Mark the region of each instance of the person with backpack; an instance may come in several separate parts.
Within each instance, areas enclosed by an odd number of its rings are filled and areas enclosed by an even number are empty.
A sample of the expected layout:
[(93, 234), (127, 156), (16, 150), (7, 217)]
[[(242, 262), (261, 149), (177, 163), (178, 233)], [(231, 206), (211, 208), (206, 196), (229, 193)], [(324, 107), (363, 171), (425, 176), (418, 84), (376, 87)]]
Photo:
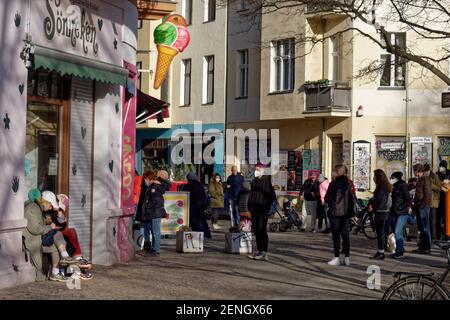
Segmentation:
[(392, 199), (391, 194), (393, 188), (388, 179), (384, 171), (380, 169), (374, 170), (374, 181), (376, 186), (373, 198), (369, 202), (369, 211), (373, 211), (375, 214), (375, 221), (377, 236), (378, 250), (374, 256), (370, 259), (382, 260), (385, 258), (386, 242), (387, 238), (386, 229), (386, 224), (388, 221), (390, 209), (392, 205)]
[(224, 190), (222, 184), (220, 175), (217, 172), (211, 179), (208, 186), (208, 190), (210, 197), (210, 206), (212, 210), (212, 226), (215, 231), (220, 228), (218, 224), (219, 213), (224, 209)]
[(248, 256), (250, 259), (261, 260), (268, 260), (267, 254), (269, 238), (267, 232), (267, 226), (270, 210), (273, 203), (276, 199), (276, 195), (269, 175), (264, 175), (265, 167), (261, 164), (256, 164), (255, 177), (251, 184), (251, 189), (248, 201), (248, 207), (251, 213), (251, 218), (257, 244), (257, 249), (252, 255)]
[[(311, 216), (311, 232), (315, 233), (318, 232), (317, 225), (318, 200), (320, 202), (320, 195), (318, 178), (316, 173), (312, 173), (309, 177), (304, 183), (302, 189), (303, 198), (305, 202), (305, 206), (307, 214)], [(302, 226), (306, 227), (306, 223)]]
[(409, 192), (408, 185), (403, 179), (402, 181), (403, 173), (401, 172), (393, 172), (390, 178), (390, 182), (393, 186), (392, 197), (392, 204), (390, 210), (391, 214), (396, 217), (395, 229), (396, 249), (395, 253), (390, 257), (397, 259), (402, 258), (404, 254), (404, 230), (405, 226), (408, 221), (409, 217), (409, 210), (410, 196)]
[[(346, 174), (347, 170), (345, 166), (341, 165), (335, 166), (335, 178), (329, 185), (325, 198), (325, 202), (329, 208), (328, 213), (333, 237), (334, 253), (334, 258), (327, 263), (330, 265), (336, 266), (344, 264), (349, 267), (350, 263), (350, 233), (349, 229), (350, 223), (350, 219), (354, 214), (354, 208), (352, 190), (351, 184)], [(343, 243), (343, 249), (345, 257), (343, 260), (340, 258), (341, 238)]]

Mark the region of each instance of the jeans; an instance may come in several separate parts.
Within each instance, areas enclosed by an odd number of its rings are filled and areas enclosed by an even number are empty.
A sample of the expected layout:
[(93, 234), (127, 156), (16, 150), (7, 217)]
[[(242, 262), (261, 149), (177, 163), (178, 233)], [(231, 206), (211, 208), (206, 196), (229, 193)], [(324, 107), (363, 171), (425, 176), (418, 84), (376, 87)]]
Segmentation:
[(396, 246), (396, 255), (403, 255), (404, 251), (404, 228), (409, 219), (409, 215), (402, 215), (397, 217), (396, 222), (395, 230)]
[(150, 233), (152, 236), (152, 250), (159, 253), (160, 249), (161, 233), (161, 218), (156, 218), (158, 219), (153, 219), (147, 222), (143, 223), (144, 229), (144, 238), (145, 242), (150, 242)]
[(232, 221), (233, 225), (238, 226), (239, 226), (240, 222), (240, 218), (238, 204), (237, 200), (235, 199), (230, 198), (229, 200), (230, 206), (230, 211), (232, 215)]
[(376, 212), (375, 215), (375, 221), (377, 236), (378, 250), (383, 252), (386, 248), (386, 236), (387, 238), (386, 231), (386, 225), (388, 218), (388, 212)]
[(252, 225), (254, 229), (254, 233), (256, 238), (257, 248), (258, 252), (267, 252), (268, 248), (268, 244), (269, 240), (267, 230), (268, 215), (263, 213), (258, 213), (260, 214), (252, 214)]
[[(307, 214), (311, 215), (311, 230), (315, 230), (317, 225), (317, 201), (311, 201), (305, 200), (305, 205), (307, 213)], [(306, 229), (306, 224), (305, 227)]]
[(431, 244), (432, 244), (430, 228), (430, 207), (425, 207), (427, 208), (419, 208), (420, 222), (419, 226), (423, 242), (422, 243), (422, 248), (420, 249), (427, 250), (431, 250)]
[(350, 223), (350, 219), (346, 217), (329, 217), (331, 223), (331, 227), (333, 239), (334, 251), (335, 257), (340, 257), (340, 252), (341, 238), (342, 238), (345, 257), (350, 257), (350, 234), (349, 229)]

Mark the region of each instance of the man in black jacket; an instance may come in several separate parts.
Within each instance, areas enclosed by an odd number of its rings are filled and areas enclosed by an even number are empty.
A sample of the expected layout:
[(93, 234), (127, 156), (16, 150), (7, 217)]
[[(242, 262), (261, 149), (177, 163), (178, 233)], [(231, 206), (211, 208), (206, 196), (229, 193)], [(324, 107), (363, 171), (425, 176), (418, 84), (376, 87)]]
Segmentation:
[[(440, 163), (439, 167), (439, 171), (437, 172), (436, 173), (441, 181), (442, 187), (440, 194), (439, 209), (438, 207), (437, 214), (437, 219), (440, 223), (445, 225), (450, 222), (450, 221), (446, 221), (446, 195), (448, 191), (446, 184), (444, 181), (446, 181), (450, 180), (450, 170), (448, 170), (448, 165), (447, 161), (443, 160)], [(441, 229), (445, 230), (445, 226)], [(439, 224), (436, 225), (439, 227)], [(440, 236), (444, 236), (446, 235), (442, 235)]]
[(255, 170), (255, 178), (251, 184), (251, 189), (248, 202), (248, 207), (251, 213), (252, 221), (257, 244), (257, 250), (254, 254), (249, 256), (249, 258), (257, 260), (268, 260), (267, 254), (269, 238), (267, 232), (267, 225), (270, 209), (276, 198), (275, 192), (272, 185), (270, 176), (264, 174), (264, 165), (258, 164)]
[[(307, 214), (311, 216), (311, 232), (317, 233), (318, 231), (316, 227), (317, 225), (317, 218), (318, 202), (320, 199), (319, 186), (318, 177), (316, 173), (312, 173), (308, 179), (304, 183), (302, 187), (302, 192), (305, 203), (305, 207), (307, 212)], [(306, 220), (303, 225), (303, 228), (306, 228)]]
[(402, 172), (393, 172), (390, 178), (390, 181), (393, 186), (392, 197), (392, 205), (390, 209), (391, 214), (396, 218), (395, 228), (396, 250), (395, 254), (391, 257), (397, 259), (403, 257), (404, 251), (404, 228), (409, 218), (409, 200), (410, 196), (408, 186), (406, 182), (402, 180), (403, 174)]

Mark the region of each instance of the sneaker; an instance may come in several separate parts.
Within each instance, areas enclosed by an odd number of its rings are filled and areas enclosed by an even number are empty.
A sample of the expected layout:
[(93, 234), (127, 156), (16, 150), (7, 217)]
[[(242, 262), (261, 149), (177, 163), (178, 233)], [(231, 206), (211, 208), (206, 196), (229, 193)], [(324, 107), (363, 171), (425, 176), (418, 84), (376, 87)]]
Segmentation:
[(258, 252), (260, 253), (254, 256), (254, 260), (266, 260), (266, 261), (268, 260), (267, 253), (265, 252)]
[(385, 256), (385, 254), (383, 253), (377, 252), (377, 253), (369, 259), (374, 260), (384, 260)]
[(328, 265), (334, 266), (338, 266), (341, 265), (341, 261), (339, 257), (336, 257), (334, 258), (328, 262)]
[(64, 274), (59, 273), (55, 275), (54, 274), (50, 275), (49, 280), (52, 281), (65, 282), (69, 279), (63, 275)]
[(220, 226), (218, 224), (214, 224), (212, 225), (214, 230), (216, 230), (220, 229)]
[(400, 259), (404, 258), (404, 255), (402, 254), (394, 254), (390, 256), (391, 258), (396, 259)]
[(147, 255), (154, 257), (159, 257), (160, 255), (160, 253), (156, 251), (152, 251)]
[(430, 250), (418, 249), (411, 251), (416, 254), (430, 254), (431, 252)]
[(316, 229), (315, 229), (311, 232), (314, 233), (320, 233), (320, 230)]
[(345, 266), (349, 266), (352, 264), (350, 262), (350, 258), (349, 257), (345, 257), (344, 262)]
[(80, 277), (81, 280), (90, 280), (94, 278), (92, 277), (94, 277), (92, 273), (88, 272), (81, 272)]
[(60, 261), (60, 265), (65, 266), (73, 264), (79, 264), (79, 261), (78, 260), (73, 258), (69, 256), (70, 257), (62, 257)]
[(79, 263), (79, 268), (81, 269), (85, 269), (89, 270), (92, 269), (93, 266), (91, 262), (90, 261), (83, 257), (77, 257), (76, 259)]
[(256, 256), (260, 254), (259, 251), (256, 251), (246, 257), (250, 258), (248, 259), (255, 259), (255, 255)]

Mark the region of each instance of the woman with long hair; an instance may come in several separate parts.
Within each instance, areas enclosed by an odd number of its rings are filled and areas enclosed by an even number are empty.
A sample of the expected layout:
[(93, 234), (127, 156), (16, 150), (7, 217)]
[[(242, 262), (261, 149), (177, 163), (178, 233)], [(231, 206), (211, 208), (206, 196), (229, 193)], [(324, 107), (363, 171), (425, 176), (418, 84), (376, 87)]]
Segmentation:
[(212, 210), (212, 226), (215, 230), (219, 229), (218, 222), (219, 214), (224, 208), (224, 191), (221, 180), (220, 174), (215, 173), (210, 182), (208, 186), (208, 191), (211, 197), (210, 206)]
[(374, 192), (374, 195), (369, 204), (369, 209), (375, 213), (375, 222), (377, 235), (378, 249), (376, 253), (371, 259), (379, 260), (383, 260), (385, 258), (386, 236), (386, 225), (389, 215), (390, 210), (389, 199), (390, 195), (392, 192), (393, 188), (384, 171), (380, 169), (374, 170), (374, 181), (376, 185), (376, 188)]

